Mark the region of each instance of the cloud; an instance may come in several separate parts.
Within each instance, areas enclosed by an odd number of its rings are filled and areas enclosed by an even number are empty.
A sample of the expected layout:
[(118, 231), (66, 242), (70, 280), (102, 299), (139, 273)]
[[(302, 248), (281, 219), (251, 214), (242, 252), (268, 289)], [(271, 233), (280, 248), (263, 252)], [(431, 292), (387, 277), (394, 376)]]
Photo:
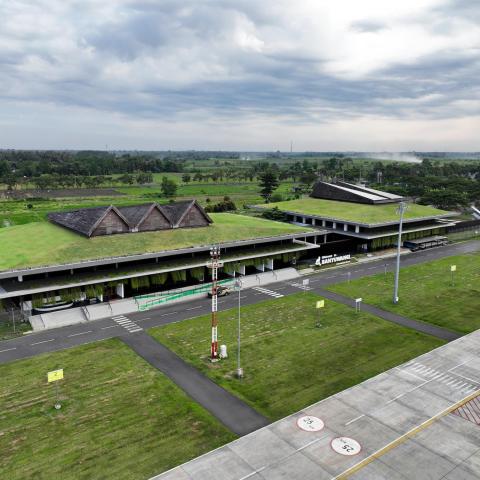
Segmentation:
[[(153, 144), (140, 131), (138, 125), (175, 125), (187, 148), (196, 148), (194, 131), (204, 131), (193, 119), (199, 118), (213, 130), (220, 121), (225, 141), (222, 148), (230, 148), (232, 135), (228, 131), (239, 133), (239, 123), (247, 139), (258, 122), (270, 131), (265, 150), (288, 129), (296, 132), (299, 126), (312, 135), (317, 126), (336, 132), (344, 120), (353, 125), (378, 124), (373, 119), (383, 118), (398, 125), (405, 151), (415, 139), (409, 126), (416, 120), (458, 124), (460, 119), (476, 119), (480, 100), (479, 78), (480, 72), (480, 6), (477, 1), (407, 0), (394, 4), (380, 0), (338, 0), (334, 3), (316, 0), (235, 1), (229, 0), (182, 1), (124, 0), (19, 0), (0, 3), (0, 16), (3, 20), (0, 38), (0, 123), (12, 122), (8, 131), (30, 136), (32, 142), (44, 147), (44, 137), (34, 131), (32, 119), (47, 111), (53, 129), (59, 132), (57, 146), (68, 147), (64, 115), (77, 110), (78, 128), (84, 129), (81, 136), (86, 148), (96, 141), (100, 119), (111, 119), (114, 132), (134, 124), (135, 137), (130, 140)], [(476, 137), (466, 139), (462, 132), (458, 132), (458, 149), (478, 149)], [(342, 143), (339, 138), (338, 149), (354, 149), (360, 141), (346, 131)], [(10, 138), (0, 131), (0, 144), (12, 146)], [(79, 123), (86, 111), (92, 124)], [(431, 150), (440, 136), (431, 133)], [(179, 136), (170, 132), (172, 142)]]

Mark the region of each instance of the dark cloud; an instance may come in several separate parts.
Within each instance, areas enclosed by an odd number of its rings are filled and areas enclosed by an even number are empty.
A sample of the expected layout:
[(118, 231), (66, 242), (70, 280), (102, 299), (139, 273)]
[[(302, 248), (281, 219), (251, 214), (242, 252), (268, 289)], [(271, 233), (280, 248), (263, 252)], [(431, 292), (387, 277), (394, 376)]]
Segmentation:
[(363, 32), (374, 33), (382, 30), (388, 27), (384, 23), (372, 21), (360, 21), (352, 24), (352, 29), (359, 32)]

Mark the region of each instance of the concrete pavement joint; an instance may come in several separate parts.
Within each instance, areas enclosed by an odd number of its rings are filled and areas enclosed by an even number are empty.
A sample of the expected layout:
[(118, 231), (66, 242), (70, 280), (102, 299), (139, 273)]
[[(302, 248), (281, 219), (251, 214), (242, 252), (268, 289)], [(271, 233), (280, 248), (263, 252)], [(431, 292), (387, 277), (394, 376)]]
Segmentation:
[(479, 391), (476, 391), (461, 400), (441, 411), (421, 424), (414, 427), (404, 434), (399, 437), (378, 450), (355, 465), (349, 468), (333, 479), (336, 480), (346, 480), (351, 475), (357, 472), (370, 463), (379, 458), (415, 435), (428, 427), (440, 418), (448, 414), (469, 401), (479, 395)]

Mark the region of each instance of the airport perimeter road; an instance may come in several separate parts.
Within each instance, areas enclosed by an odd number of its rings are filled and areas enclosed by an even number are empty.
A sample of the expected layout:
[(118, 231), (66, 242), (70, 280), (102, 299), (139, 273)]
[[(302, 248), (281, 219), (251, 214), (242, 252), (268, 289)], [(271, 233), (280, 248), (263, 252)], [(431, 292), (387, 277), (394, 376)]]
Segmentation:
[[(96, 341), (119, 336), (124, 334), (186, 319), (209, 313), (211, 308), (209, 299), (204, 298), (182, 303), (171, 304), (147, 311), (112, 317), (77, 325), (48, 330), (5, 341), (0, 342), (0, 364), (23, 358), (31, 357), (43, 353), (61, 350)], [(352, 279), (358, 278), (383, 272), (386, 266), (390, 272), (394, 267), (395, 258), (389, 258), (349, 265), (339, 268), (333, 268), (309, 276), (309, 289), (315, 291), (329, 285), (345, 281), (349, 271)], [(266, 286), (247, 289), (242, 292), (242, 305), (254, 304), (267, 299), (297, 293), (303, 290), (302, 278), (296, 280), (274, 283)], [(446, 257), (480, 250), (480, 241), (471, 241), (402, 256), (402, 267)], [(219, 310), (234, 308), (237, 304), (237, 295), (219, 299)]]
[(173, 352), (144, 332), (138, 332), (132, 335), (122, 335), (121, 340), (149, 363), (167, 376), (195, 401), (211, 413), (233, 432), (238, 435), (245, 435), (269, 424), (268, 420), (243, 401), (217, 384), (186, 362)]
[[(435, 325), (424, 322), (414, 320), (379, 308), (362, 302), (361, 310), (370, 313), (385, 320), (441, 339), (447, 341), (451, 341), (459, 338), (463, 335)], [(355, 300), (330, 291), (320, 289), (316, 289), (315, 292), (330, 300), (355, 308)]]

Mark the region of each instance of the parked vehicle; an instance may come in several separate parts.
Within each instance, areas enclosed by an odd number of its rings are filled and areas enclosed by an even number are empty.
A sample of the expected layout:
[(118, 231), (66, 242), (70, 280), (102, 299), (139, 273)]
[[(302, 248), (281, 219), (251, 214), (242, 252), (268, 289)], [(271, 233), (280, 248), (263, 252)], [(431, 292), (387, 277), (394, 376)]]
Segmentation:
[[(226, 296), (230, 294), (232, 290), (230, 288), (222, 286), (218, 286), (220, 287), (217, 287), (217, 297), (221, 297)], [(212, 293), (210, 292), (208, 292), (208, 298), (212, 298)]]
[(433, 236), (435, 237), (430, 237), (412, 240), (407, 240), (403, 242), (403, 246), (410, 249), (413, 252), (439, 246), (443, 246), (448, 244), (448, 238), (444, 236)]

